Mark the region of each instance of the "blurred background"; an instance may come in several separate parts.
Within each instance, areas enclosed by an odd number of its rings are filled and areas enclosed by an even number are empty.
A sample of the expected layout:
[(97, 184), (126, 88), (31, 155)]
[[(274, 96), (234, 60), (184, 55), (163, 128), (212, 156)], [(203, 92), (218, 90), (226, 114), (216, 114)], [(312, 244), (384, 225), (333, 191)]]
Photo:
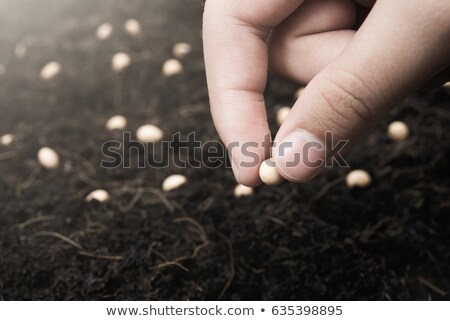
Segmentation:
[[(0, 0), (0, 135), (12, 134), (12, 142), (0, 146), (0, 298), (7, 300), (92, 300), (214, 300), (218, 299), (277, 300), (365, 299), (370, 300), (441, 300), (450, 298), (450, 220), (449, 215), (450, 89), (441, 88), (408, 98), (359, 146), (347, 157), (351, 167), (367, 170), (374, 180), (369, 188), (348, 189), (344, 178), (350, 169), (334, 168), (305, 184), (285, 183), (277, 187), (257, 187), (253, 196), (237, 198), (232, 194), (236, 184), (230, 169), (190, 168), (105, 169), (100, 167), (102, 143), (112, 139), (121, 140), (122, 132), (105, 130), (105, 123), (113, 115), (124, 115), (128, 121), (126, 129), (134, 134), (138, 127), (147, 123), (157, 125), (169, 137), (177, 131), (185, 135), (194, 132), (200, 141), (218, 140), (210, 116), (202, 53), (201, 24), (202, 2), (194, 0)], [(271, 76), (267, 87), (266, 98), (271, 129), (276, 132), (275, 114), (280, 106), (293, 104), (295, 92), (299, 85)], [(172, 48), (178, 42), (190, 43), (192, 51), (181, 59), (183, 73), (165, 78), (161, 72), (164, 61), (174, 58)], [(55, 170), (44, 170), (37, 162), (36, 154), (42, 146), (50, 146), (60, 154), (61, 165)], [(386, 127), (392, 119), (408, 123), (412, 135), (403, 142), (394, 142), (386, 136)], [(184, 174), (189, 181), (177, 190), (163, 192), (160, 184), (170, 174)], [(131, 59), (129, 67), (119, 73), (112, 71), (111, 58), (118, 52), (125, 52)], [(98, 188), (107, 190), (111, 198), (107, 203), (85, 202), (86, 195)], [(60, 64), (60, 73), (46, 82), (40, 76), (41, 69), (52, 60)], [(132, 36), (123, 28), (127, 19), (136, 19), (141, 27), (140, 35)], [(96, 36), (97, 28), (104, 23), (112, 24), (112, 34), (102, 41)]]

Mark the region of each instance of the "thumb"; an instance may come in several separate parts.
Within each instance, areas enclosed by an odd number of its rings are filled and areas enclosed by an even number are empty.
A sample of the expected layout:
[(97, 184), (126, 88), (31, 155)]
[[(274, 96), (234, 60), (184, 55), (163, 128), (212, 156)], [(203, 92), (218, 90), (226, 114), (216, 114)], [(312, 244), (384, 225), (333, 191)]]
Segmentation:
[[(344, 166), (345, 162), (340, 156), (340, 152), (345, 151), (376, 124), (390, 109), (440, 71), (446, 68), (449, 63), (450, 45), (447, 41), (450, 29), (448, 18), (450, 6), (423, 5), (417, 0), (413, 0), (414, 4), (398, 1), (378, 0), (364, 23), (349, 44), (335, 61), (315, 77), (307, 86), (280, 129), (275, 139), (272, 154), (281, 175), (290, 181), (301, 181), (310, 179), (333, 159)], [(437, 14), (437, 8), (443, 12)]]

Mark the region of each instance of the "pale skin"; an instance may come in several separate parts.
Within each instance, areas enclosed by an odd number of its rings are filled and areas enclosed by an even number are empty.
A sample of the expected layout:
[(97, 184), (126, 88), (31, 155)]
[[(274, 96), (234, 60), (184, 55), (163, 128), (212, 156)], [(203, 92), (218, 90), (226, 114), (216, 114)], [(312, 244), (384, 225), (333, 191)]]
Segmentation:
[[(224, 144), (255, 142), (260, 143), (251, 151), (258, 155), (260, 163), (271, 155), (281, 175), (291, 181), (304, 181), (316, 176), (322, 169), (300, 165), (292, 167), (286, 165), (294, 151), (301, 150), (305, 143), (312, 141), (323, 143), (325, 131), (331, 131), (336, 139), (350, 140), (350, 146), (364, 135), (397, 104), (410, 94), (429, 85), (438, 85), (449, 80), (450, 60), (450, 1), (433, 0), (207, 0), (205, 6), (203, 32), (206, 69), (212, 114), (215, 125)], [(276, 147), (285, 142), (292, 142), (292, 148), (283, 155), (275, 148), (271, 151), (270, 146), (261, 144), (269, 130), (263, 94), (269, 70), (298, 82), (307, 85), (274, 138)], [(239, 183), (249, 186), (255, 186), (261, 183), (258, 173), (259, 166), (242, 166), (243, 162), (249, 161), (239, 148), (234, 148), (231, 153), (234, 174)], [(317, 150), (315, 156), (321, 157), (323, 152)]]

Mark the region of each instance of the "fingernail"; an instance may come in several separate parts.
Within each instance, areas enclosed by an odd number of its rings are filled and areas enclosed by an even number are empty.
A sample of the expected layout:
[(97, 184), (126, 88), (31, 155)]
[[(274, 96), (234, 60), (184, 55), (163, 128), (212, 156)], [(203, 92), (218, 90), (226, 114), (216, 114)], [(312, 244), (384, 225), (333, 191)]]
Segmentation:
[(275, 148), (274, 154), (279, 172), (285, 178), (292, 181), (303, 181), (308, 180), (318, 174), (325, 164), (325, 144), (308, 131), (301, 129), (296, 129), (285, 137)]

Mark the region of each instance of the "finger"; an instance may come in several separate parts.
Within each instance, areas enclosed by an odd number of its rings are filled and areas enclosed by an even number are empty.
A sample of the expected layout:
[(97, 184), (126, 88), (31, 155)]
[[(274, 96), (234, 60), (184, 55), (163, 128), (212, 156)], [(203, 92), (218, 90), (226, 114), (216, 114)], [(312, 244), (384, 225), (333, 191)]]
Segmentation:
[(270, 66), (275, 72), (301, 83), (307, 83), (319, 72), (338, 56), (352, 38), (356, 31), (350, 29), (355, 25), (356, 11), (354, 2), (350, 0), (307, 0), (288, 18), (284, 21), (272, 32), (270, 44)]
[(326, 67), (339, 56), (354, 36), (355, 31), (351, 30), (338, 30), (302, 36), (294, 40), (279, 42), (271, 51), (271, 69), (276, 73), (302, 84), (307, 84), (322, 70)]
[[(383, 0), (376, 3), (371, 13), (353, 39), (338, 58), (316, 76), (305, 89), (287, 119), (283, 124), (275, 140), (274, 156), (280, 173), (289, 180), (298, 181), (310, 179), (324, 167), (326, 159), (335, 156), (330, 141), (325, 141), (326, 131), (332, 132), (334, 143), (340, 140), (348, 140), (352, 144), (366, 133), (389, 109), (400, 101), (409, 93), (419, 88), (438, 71), (444, 69), (448, 64), (448, 57), (450, 53), (450, 43), (441, 41), (448, 37), (450, 27), (446, 18), (450, 13), (450, 5), (438, 6), (444, 11), (437, 15), (430, 6), (429, 12), (416, 0), (406, 5), (395, 1)], [(433, 17), (433, 23), (428, 22), (428, 17)], [(420, 15), (416, 10), (421, 7)]]
[[(203, 30), (204, 38), (204, 49), (206, 69), (212, 114), (215, 125), (230, 154), (233, 165), (233, 170), (238, 181), (246, 185), (253, 186), (260, 183), (258, 172), (259, 164), (265, 159), (269, 152), (270, 144), (263, 144), (265, 137), (270, 137), (264, 103), (263, 93), (266, 83), (268, 64), (267, 46), (266, 41), (271, 28), (275, 26), (288, 16), (301, 4), (302, 0), (248, 0), (244, 1), (234, 0), (208, 0), (205, 6)], [(247, 146), (243, 149), (245, 142)]]

